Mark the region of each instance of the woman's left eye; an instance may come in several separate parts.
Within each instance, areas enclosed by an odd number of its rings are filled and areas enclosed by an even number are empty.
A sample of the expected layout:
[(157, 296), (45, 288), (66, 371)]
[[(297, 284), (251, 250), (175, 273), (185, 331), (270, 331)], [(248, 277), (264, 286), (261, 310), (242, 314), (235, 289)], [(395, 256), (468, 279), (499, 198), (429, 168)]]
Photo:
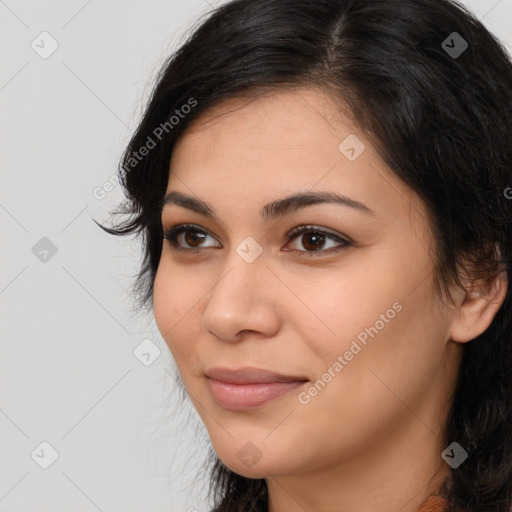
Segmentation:
[(292, 238), (292, 245), (296, 245), (292, 249), (302, 252), (309, 253), (308, 256), (314, 256), (323, 254), (321, 253), (343, 250), (352, 244), (350, 242), (333, 233), (314, 226), (301, 226), (291, 231), (288, 236)]

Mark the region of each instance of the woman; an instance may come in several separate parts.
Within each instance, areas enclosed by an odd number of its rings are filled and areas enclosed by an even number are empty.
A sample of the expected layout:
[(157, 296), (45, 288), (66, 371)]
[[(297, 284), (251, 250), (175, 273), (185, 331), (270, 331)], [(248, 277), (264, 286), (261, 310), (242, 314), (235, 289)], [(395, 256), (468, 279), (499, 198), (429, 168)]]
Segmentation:
[(211, 484), (216, 512), (253, 511), (506, 512), (512, 505), (512, 302), (508, 281), (512, 264), (512, 147), (512, 64), (502, 45), (461, 5), (446, 0), (235, 0), (220, 7), (203, 22), (164, 67), (143, 118), (124, 155), (119, 173), (129, 201), (119, 211), (133, 217), (107, 232), (115, 234), (143, 233), (144, 261), (134, 290), (142, 305), (151, 303), (159, 330), (175, 358), (183, 383), (209, 434), (215, 452)]

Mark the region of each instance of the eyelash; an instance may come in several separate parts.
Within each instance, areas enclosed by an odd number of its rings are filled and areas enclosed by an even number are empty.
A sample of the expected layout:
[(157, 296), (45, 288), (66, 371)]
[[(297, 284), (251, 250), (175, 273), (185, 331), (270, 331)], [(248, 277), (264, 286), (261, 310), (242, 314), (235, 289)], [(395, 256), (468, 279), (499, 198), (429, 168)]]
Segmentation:
[[(290, 251), (295, 251), (306, 257), (315, 257), (342, 251), (353, 245), (350, 241), (346, 240), (331, 232), (313, 225), (303, 225), (295, 228), (288, 233), (289, 238), (288, 243), (302, 234), (320, 234), (333, 241), (343, 244), (341, 247), (333, 247), (326, 249), (321, 249), (317, 251), (305, 251), (294, 249), (290, 249)], [(209, 249), (213, 247), (194, 247), (185, 248), (178, 245), (177, 239), (180, 234), (189, 231), (193, 231), (208, 235), (214, 238), (211, 234), (196, 225), (190, 224), (180, 224), (174, 226), (168, 230), (164, 230), (164, 239), (169, 240), (175, 251), (182, 251), (192, 253), (197, 253), (204, 249)]]

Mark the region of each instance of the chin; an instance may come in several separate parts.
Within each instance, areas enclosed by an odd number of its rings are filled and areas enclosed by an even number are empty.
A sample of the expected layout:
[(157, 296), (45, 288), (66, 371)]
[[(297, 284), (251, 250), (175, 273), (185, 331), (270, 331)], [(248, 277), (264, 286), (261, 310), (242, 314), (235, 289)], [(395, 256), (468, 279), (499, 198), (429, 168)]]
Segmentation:
[[(265, 459), (265, 455), (257, 452), (248, 442), (242, 449), (227, 453), (223, 452), (221, 453), (217, 452), (219, 458), (226, 467), (237, 474), (247, 478), (258, 479), (285, 474), (289, 474), (291, 471), (289, 458), (282, 454), (277, 453), (273, 450), (273, 457)], [(278, 460), (275, 460), (276, 455)]]

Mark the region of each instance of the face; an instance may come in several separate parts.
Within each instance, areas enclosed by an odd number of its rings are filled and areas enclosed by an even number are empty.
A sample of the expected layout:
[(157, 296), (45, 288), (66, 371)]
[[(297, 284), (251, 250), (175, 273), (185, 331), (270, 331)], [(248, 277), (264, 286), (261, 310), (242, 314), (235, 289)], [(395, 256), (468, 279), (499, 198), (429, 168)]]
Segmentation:
[[(433, 240), (424, 203), (387, 168), (363, 133), (319, 90), (307, 88), (264, 95), (253, 100), (233, 99), (215, 107), (211, 113), (221, 115), (190, 126), (174, 148), (166, 194), (172, 193), (162, 211), (162, 226), (167, 232), (184, 223), (189, 225), (165, 239), (154, 285), (154, 313), (158, 328), (172, 352), (187, 391), (207, 429), (218, 456), (233, 471), (251, 478), (309, 472), (346, 463), (363, 455), (374, 456), (400, 432), (428, 434), (425, 424), (435, 428), (440, 422), (439, 413), (446, 399), (448, 372), (438, 377), (449, 334), (450, 315), (434, 291)], [(286, 384), (273, 377), (264, 385), (260, 373), (245, 372), (230, 380), (222, 375), (208, 377), (218, 366), (232, 370), (254, 368), (290, 377)]]

